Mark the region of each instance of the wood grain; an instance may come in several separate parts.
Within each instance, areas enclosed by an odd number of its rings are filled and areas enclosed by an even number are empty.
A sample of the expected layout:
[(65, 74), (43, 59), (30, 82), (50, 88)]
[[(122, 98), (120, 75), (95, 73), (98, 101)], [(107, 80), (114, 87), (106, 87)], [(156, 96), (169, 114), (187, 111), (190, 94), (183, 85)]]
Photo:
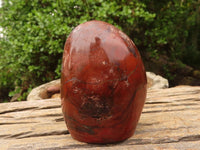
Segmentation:
[(0, 104), (0, 150), (8, 149), (11, 150), (21, 149), (19, 150), (28, 149), (83, 149), (111, 149), (129, 149), (152, 150), (200, 150), (200, 87), (183, 86), (179, 86), (174, 88), (155, 90), (149, 90), (148, 93), (146, 103), (134, 136), (123, 142), (115, 144), (101, 145), (97, 145), (82, 143), (74, 140), (71, 137), (64, 122), (60, 106), (60, 99), (50, 99), (34, 101), (17, 102)]

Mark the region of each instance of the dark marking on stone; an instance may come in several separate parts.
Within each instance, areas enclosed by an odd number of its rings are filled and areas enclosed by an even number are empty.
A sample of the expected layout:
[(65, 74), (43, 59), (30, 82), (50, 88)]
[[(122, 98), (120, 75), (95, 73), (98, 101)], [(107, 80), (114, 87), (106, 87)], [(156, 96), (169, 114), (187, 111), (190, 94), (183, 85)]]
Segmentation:
[(130, 40), (132, 39), (128, 39), (130, 38), (125, 34), (123, 32), (119, 31), (120, 36), (127, 46), (130, 52), (136, 57), (137, 57), (135, 47), (134, 49), (133, 42)]
[(95, 42), (91, 43), (90, 46), (91, 51), (99, 50), (101, 46), (101, 42), (102, 43), (100, 38), (99, 37), (95, 37)]
[(124, 114), (121, 116), (120, 114), (120, 116), (115, 118), (115, 120), (121, 120), (119, 122), (114, 124), (113, 126), (112, 124), (113, 127), (119, 124), (121, 124), (126, 121), (131, 113), (129, 112), (132, 111), (130, 108), (132, 105), (134, 101), (136, 95), (139, 89), (140, 90), (142, 87), (141, 86), (137, 88), (134, 92), (127, 105), (126, 109), (122, 110), (124, 111), (119, 113)]
[(111, 32), (112, 31), (110, 26), (107, 27), (107, 32)]
[(70, 82), (75, 82), (73, 83), (78, 82), (84, 84), (89, 84), (93, 85), (102, 84), (107, 82), (122, 81), (126, 81), (131, 75), (135, 73), (138, 67), (139, 67), (138, 64), (137, 64), (135, 68), (127, 75), (125, 75), (122, 71), (119, 66), (118, 66), (116, 70), (120, 73), (118, 74), (122, 74), (122, 76), (121, 77), (117, 79), (113, 79), (104, 81), (97, 82), (91, 83), (93, 82), (86, 82), (79, 79), (75, 77), (73, 77), (65, 82), (65, 84), (69, 83)]
[(65, 113), (64, 112), (64, 116), (66, 119), (64, 120), (67, 120), (67, 124), (68, 128), (73, 129), (71, 130), (75, 130), (79, 132), (83, 132), (93, 135), (95, 135), (94, 128), (96, 128), (92, 126), (82, 125), (76, 120), (73, 118), (69, 116)]
[(130, 52), (136, 57), (135, 48), (134, 49), (133, 45), (129, 45), (128, 47)]
[(91, 135), (95, 135), (95, 133), (93, 129), (94, 128), (89, 126), (83, 125), (79, 126), (76, 126), (74, 129), (77, 131), (81, 132), (85, 132)]
[(102, 98), (98, 99), (100, 100), (95, 100), (91, 98), (88, 98), (86, 102), (82, 105), (79, 111), (79, 113), (86, 117), (88, 117), (88, 116), (93, 118), (100, 119), (107, 118), (105, 117), (110, 116), (110, 112), (112, 105), (111, 98), (107, 99), (102, 97)]

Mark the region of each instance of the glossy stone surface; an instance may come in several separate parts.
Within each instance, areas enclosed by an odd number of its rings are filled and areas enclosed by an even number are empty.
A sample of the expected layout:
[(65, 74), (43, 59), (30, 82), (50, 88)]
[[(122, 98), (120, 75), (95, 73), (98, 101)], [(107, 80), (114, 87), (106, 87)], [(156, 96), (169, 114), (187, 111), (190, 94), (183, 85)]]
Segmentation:
[(112, 143), (122, 141), (133, 135), (145, 101), (146, 95), (146, 77), (145, 70), (139, 53), (133, 42), (122, 31), (107, 23), (99, 21), (90, 21), (77, 26), (71, 33), (66, 42), (63, 55), (61, 78), (61, 94), (62, 108), (66, 124), (73, 138), (88, 143)]

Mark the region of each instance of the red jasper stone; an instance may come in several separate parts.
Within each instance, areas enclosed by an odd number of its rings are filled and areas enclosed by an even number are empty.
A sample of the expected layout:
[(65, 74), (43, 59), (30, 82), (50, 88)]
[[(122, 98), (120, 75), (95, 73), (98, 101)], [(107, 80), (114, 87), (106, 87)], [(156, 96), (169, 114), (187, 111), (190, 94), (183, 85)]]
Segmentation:
[(107, 23), (100, 21), (91, 21), (78, 25), (71, 33), (66, 42), (63, 55), (61, 78), (61, 94), (62, 108), (66, 124), (72, 137), (77, 140), (89, 143), (112, 143), (122, 141), (133, 135), (138, 121), (142, 111), (146, 96), (146, 73), (139, 53), (135, 45), (129, 37), (117, 28)]

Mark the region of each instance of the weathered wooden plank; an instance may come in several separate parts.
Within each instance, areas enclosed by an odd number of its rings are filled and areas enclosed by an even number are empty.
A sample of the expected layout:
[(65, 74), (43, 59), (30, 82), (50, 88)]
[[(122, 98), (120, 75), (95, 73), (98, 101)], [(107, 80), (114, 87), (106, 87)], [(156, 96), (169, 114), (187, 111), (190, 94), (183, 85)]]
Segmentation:
[[(0, 143), (3, 144), (2, 149), (17, 150), (31, 150), (35, 149), (46, 150), (69, 149), (87, 149), (102, 150), (106, 149), (111, 150), (116, 149), (125, 150), (130, 149), (130, 150), (134, 149), (139, 150), (199, 150), (199, 141), (181, 141), (169, 143), (165, 143), (155, 144), (148, 142), (144, 144), (139, 144), (133, 141), (128, 140), (124, 142), (116, 144), (99, 145), (95, 145), (91, 144), (81, 143), (72, 139), (71, 136), (65, 135), (58, 135), (54, 136), (34, 137), (23, 140), (25, 139), (13, 140), (4, 140)], [(11, 146), (10, 148), (10, 143), (15, 143)], [(127, 143), (127, 141), (129, 141), (132, 143)]]
[(3, 114), (13, 112), (24, 111), (29, 110), (46, 109), (56, 108), (60, 107), (60, 100), (58, 99), (45, 99), (47, 100), (42, 100), (35, 102), (37, 101), (24, 101), (20, 102), (6, 103), (1, 103), (0, 106), (0, 114)]
[(140, 150), (147, 149), (179, 149), (183, 150), (196, 149), (200, 149), (200, 87), (180, 86), (182, 87), (178, 87), (160, 90), (154, 90), (148, 91), (147, 100), (142, 114), (134, 136), (123, 142), (117, 144), (103, 145), (95, 145), (78, 142), (72, 139), (65, 125), (62, 115), (59, 99), (34, 101), (0, 104), (0, 149), (88, 149), (86, 148), (95, 149), (142, 149)]

